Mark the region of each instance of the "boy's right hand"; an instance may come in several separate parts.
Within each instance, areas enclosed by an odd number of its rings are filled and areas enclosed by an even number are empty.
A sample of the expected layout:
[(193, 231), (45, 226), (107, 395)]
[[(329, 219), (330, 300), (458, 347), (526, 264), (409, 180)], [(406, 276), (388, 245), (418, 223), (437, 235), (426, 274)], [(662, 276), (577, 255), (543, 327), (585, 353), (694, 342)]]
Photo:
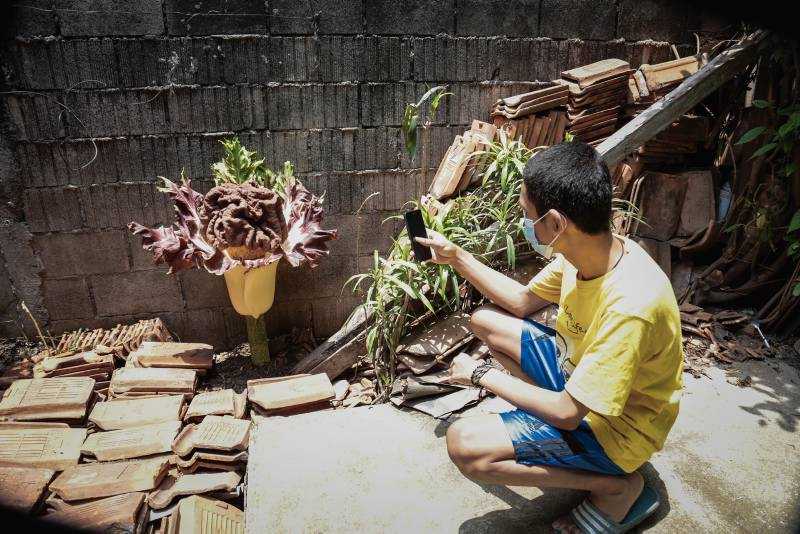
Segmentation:
[(461, 250), (459, 247), (434, 230), (427, 229), (428, 238), (416, 237), (416, 241), (423, 245), (430, 247), (432, 254), (431, 262), (438, 264), (451, 265), (456, 261)]

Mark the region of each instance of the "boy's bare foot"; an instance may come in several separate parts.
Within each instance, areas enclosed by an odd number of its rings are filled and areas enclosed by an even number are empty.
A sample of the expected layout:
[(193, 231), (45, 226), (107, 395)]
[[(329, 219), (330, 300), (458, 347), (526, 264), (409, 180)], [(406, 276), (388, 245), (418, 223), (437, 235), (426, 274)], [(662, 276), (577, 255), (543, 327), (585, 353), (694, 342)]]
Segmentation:
[[(641, 475), (637, 471), (624, 476), (625, 484), (623, 491), (611, 494), (605, 493), (590, 493), (589, 498), (593, 505), (603, 512), (609, 517), (615, 521), (619, 522), (623, 520), (634, 503), (641, 493), (644, 485), (644, 481)], [(552, 525), (555, 531), (564, 534), (581, 534), (581, 530), (575, 525), (570, 515), (566, 515), (556, 520)]]

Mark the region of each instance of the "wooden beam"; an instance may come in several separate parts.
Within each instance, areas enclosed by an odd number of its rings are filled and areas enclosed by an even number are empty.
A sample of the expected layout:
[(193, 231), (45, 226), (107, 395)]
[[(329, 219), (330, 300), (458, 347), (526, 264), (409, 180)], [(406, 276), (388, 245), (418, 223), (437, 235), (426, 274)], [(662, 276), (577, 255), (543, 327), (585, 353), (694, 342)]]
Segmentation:
[(694, 74), (685, 79), (681, 84), (598, 145), (597, 149), (602, 159), (611, 167), (655, 136), (714, 91), (737, 74), (755, 59), (765, 41), (768, 32), (759, 30), (722, 52)]
[(364, 332), (371, 313), (367, 312), (364, 305), (360, 305), (340, 329), (295, 365), (291, 374), (304, 373), (317, 373), (326, 372), (331, 380), (333, 380), (357, 361), (358, 357), (365, 353), (364, 344)]

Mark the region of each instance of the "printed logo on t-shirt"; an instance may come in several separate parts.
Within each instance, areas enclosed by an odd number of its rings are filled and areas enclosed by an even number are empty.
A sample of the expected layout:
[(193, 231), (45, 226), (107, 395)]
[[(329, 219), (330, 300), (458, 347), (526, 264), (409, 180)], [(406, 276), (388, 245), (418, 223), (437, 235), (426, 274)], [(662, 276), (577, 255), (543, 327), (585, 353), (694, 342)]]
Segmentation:
[(562, 309), (565, 319), (565, 324), (569, 332), (577, 336), (583, 336), (585, 333), (585, 329), (575, 318), (573, 314), (570, 310), (568, 306), (564, 305)]

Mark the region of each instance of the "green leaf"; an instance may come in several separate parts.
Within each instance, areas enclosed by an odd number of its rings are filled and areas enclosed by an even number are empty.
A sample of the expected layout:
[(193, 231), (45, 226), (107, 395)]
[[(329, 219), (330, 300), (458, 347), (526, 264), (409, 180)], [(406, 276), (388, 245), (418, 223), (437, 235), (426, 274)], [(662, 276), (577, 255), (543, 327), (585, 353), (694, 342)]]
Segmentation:
[(513, 240), (510, 234), (506, 234), (507, 258), (508, 266), (513, 269), (515, 266), (516, 253), (514, 245)]
[(800, 283), (796, 283), (798, 284), (795, 284), (792, 290), (792, 295), (795, 297), (800, 296)]
[(795, 128), (795, 125), (790, 122), (787, 122), (780, 126), (777, 133), (779, 137), (783, 138), (790, 134)]
[(791, 220), (788, 228), (786, 233), (790, 233), (800, 229), (800, 210), (797, 210), (794, 214)]
[(798, 169), (798, 165), (794, 162), (790, 162), (782, 169), (782, 173), (783, 175), (788, 177), (793, 175)]
[(763, 126), (759, 126), (751, 129), (744, 134), (742, 136), (736, 143), (736, 145), (739, 145), (747, 143), (753, 140), (765, 132), (767, 128)]
[(772, 103), (768, 101), (757, 99), (752, 101), (753, 106), (760, 109), (768, 108), (772, 107)]
[(751, 159), (761, 156), (770, 152), (774, 150), (779, 144), (772, 142), (774, 143), (768, 143), (760, 147), (751, 157)]
[(791, 243), (788, 249), (788, 255), (793, 256), (797, 254), (798, 250), (800, 250), (800, 242), (796, 241), (792, 243)]

